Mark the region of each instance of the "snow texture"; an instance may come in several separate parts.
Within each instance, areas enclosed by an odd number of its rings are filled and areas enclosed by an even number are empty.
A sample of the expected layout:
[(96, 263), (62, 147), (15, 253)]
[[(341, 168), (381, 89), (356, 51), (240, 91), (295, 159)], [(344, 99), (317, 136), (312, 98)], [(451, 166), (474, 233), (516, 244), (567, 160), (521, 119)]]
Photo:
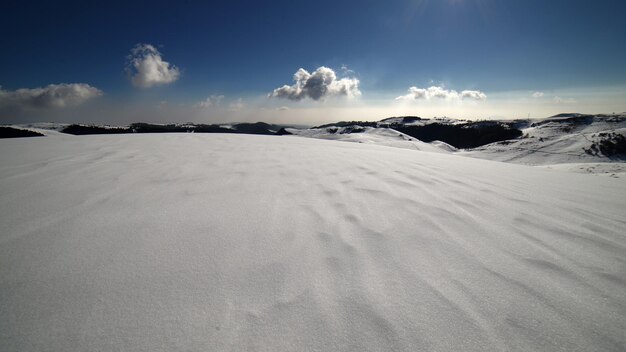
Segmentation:
[(45, 138), (0, 139), (0, 351), (622, 351), (626, 350), (626, 181), (458, 156), (360, 143), (346, 143), (293, 136), (196, 134), (68, 136), (51, 134)]

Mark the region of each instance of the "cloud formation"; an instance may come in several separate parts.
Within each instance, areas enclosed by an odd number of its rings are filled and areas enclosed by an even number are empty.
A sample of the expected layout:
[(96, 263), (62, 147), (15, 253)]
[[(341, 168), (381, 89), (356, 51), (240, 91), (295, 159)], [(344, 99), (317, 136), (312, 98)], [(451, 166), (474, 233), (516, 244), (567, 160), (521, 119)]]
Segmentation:
[(128, 69), (131, 75), (131, 81), (134, 86), (141, 88), (148, 88), (154, 86), (168, 84), (178, 80), (180, 76), (180, 70), (176, 67), (168, 62), (163, 60), (161, 54), (153, 45), (147, 44), (137, 44), (132, 50), (128, 58)]
[(533, 92), (532, 95), (533, 98), (540, 98), (544, 96), (544, 93), (543, 92), (535, 91), (537, 92)]
[(208, 108), (212, 107), (219, 106), (220, 103), (223, 98), (224, 100), (224, 95), (211, 95), (204, 100), (194, 105), (195, 107), (202, 108)]
[(428, 88), (420, 88), (413, 86), (408, 89), (408, 94), (397, 97), (395, 100), (409, 100), (407, 101), (418, 100), (443, 99), (454, 100), (462, 100), (466, 99), (479, 101), (487, 99), (487, 94), (477, 90), (464, 90), (459, 93), (457, 90), (448, 90), (438, 86), (432, 86)]
[(45, 87), (33, 88), (34, 89), (24, 88), (13, 91), (4, 90), (0, 88), (0, 107), (25, 108), (48, 108), (55, 107), (60, 108), (68, 106), (76, 106), (92, 98), (103, 95), (102, 91), (94, 87), (84, 83), (71, 83), (69, 84), (63, 83), (61, 84), (51, 84)]
[(356, 97), (361, 95), (359, 88), (359, 80), (354, 77), (346, 77), (338, 79), (336, 73), (331, 69), (327, 67), (321, 66), (311, 73), (301, 68), (294, 74), (293, 79), (296, 82), (291, 86), (285, 85), (272, 91), (268, 97), (284, 98), (295, 101), (299, 101), (305, 98), (309, 98), (316, 101), (323, 100), (328, 97), (335, 97), (344, 96), (350, 98)]
[(559, 96), (555, 96), (553, 99), (554, 103), (559, 104), (574, 104), (578, 102), (575, 99), (571, 98), (563, 98)]
[(480, 100), (484, 100), (487, 98), (486, 94), (480, 91), (474, 90), (465, 90), (461, 92), (461, 98), (463, 99)]

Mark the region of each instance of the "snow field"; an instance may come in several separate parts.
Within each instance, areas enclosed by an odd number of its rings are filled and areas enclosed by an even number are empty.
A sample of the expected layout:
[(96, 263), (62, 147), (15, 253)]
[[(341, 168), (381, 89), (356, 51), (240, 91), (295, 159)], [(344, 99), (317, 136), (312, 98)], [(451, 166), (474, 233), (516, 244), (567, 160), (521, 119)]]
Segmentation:
[(626, 183), (622, 179), (561, 172), (445, 154), (356, 143), (344, 143), (306, 138), (217, 134), (150, 134), (101, 136), (53, 136), (0, 141), (0, 351), (173, 351), (623, 351), (626, 345)]

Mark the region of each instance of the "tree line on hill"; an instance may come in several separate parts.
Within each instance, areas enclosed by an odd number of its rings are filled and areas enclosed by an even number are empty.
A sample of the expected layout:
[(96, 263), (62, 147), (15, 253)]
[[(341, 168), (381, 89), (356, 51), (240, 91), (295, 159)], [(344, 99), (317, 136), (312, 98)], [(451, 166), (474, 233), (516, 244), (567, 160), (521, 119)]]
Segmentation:
[(32, 137), (45, 136), (42, 134), (34, 131), (9, 127), (0, 127), (0, 138), (11, 138), (28, 137)]
[(134, 123), (126, 127), (111, 127), (73, 124), (68, 126), (61, 130), (61, 132), (76, 135), (109, 134), (148, 133), (231, 133), (247, 134), (274, 135), (291, 134), (279, 125), (273, 125), (261, 122), (255, 123), (242, 123), (234, 124), (228, 127), (212, 124), (164, 124)]

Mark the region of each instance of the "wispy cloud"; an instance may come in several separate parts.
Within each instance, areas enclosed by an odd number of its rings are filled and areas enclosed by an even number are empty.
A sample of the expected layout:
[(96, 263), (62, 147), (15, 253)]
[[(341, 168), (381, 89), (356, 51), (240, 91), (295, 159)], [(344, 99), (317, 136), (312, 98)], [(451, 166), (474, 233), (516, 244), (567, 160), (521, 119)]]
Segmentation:
[(284, 98), (295, 101), (299, 101), (303, 99), (308, 98), (317, 101), (323, 100), (329, 97), (337, 97), (342, 96), (350, 98), (360, 96), (359, 81), (356, 77), (346, 77), (338, 79), (335, 71), (327, 67), (321, 66), (311, 73), (301, 68), (293, 75), (294, 85), (285, 85), (272, 91), (268, 97)]
[(179, 79), (180, 75), (180, 70), (176, 67), (168, 62), (163, 60), (161, 54), (153, 45), (147, 44), (137, 44), (132, 50), (128, 58), (128, 69), (131, 75), (131, 81), (133, 85), (140, 88), (144, 88), (171, 83)]
[(206, 108), (214, 107), (219, 106), (220, 102), (224, 99), (224, 95), (211, 95), (204, 100), (194, 105), (196, 107), (205, 109)]
[(531, 96), (534, 98), (540, 98), (544, 96), (544, 93), (539, 91), (536, 91), (531, 94)]
[(553, 99), (554, 103), (559, 104), (573, 104), (578, 102), (575, 99), (571, 98), (563, 98), (559, 96), (555, 96)]
[(351, 75), (355, 74), (355, 71), (349, 68), (347, 65), (343, 64), (341, 67), (342, 74), (345, 75)]
[(26, 88), (11, 91), (0, 89), (0, 107), (23, 108), (49, 108), (54, 107), (59, 108), (79, 105), (88, 100), (103, 94), (101, 90), (84, 83), (64, 83), (60, 84), (51, 84), (45, 87), (33, 88), (32, 89)]
[(481, 91), (477, 90), (464, 90), (460, 92), (453, 90), (448, 90), (439, 86), (432, 86), (428, 88), (420, 88), (413, 86), (408, 89), (408, 94), (396, 97), (395, 100), (403, 100), (407, 101), (418, 100), (443, 99), (452, 100), (460, 100), (465, 99), (481, 101), (486, 99), (487, 95)]

